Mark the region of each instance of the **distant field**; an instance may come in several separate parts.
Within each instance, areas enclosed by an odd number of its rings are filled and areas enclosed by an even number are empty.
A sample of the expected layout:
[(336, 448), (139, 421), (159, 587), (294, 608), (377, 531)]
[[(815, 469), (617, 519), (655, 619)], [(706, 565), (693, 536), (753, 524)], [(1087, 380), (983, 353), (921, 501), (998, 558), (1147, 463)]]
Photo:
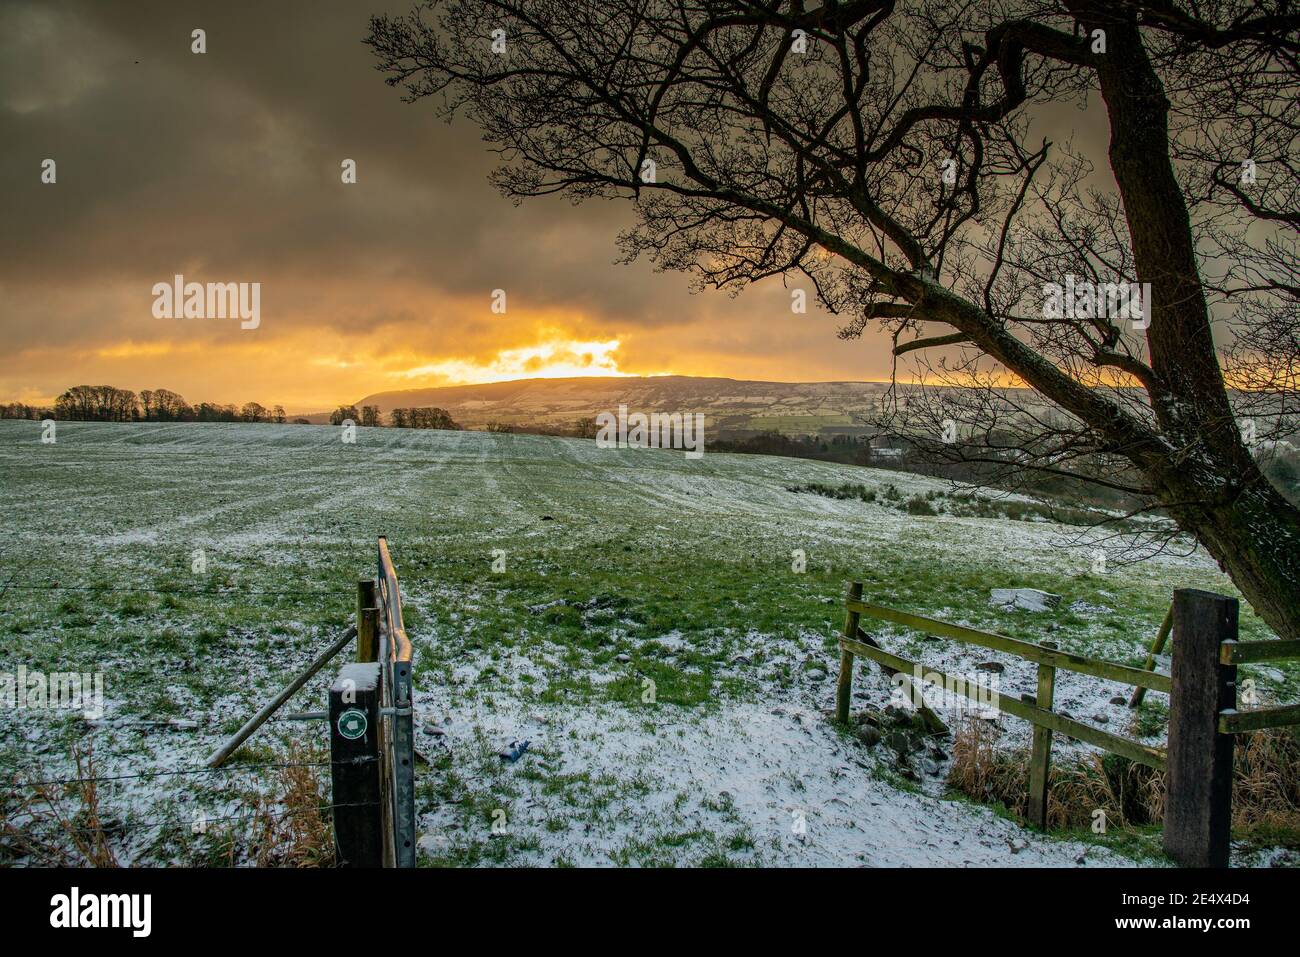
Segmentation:
[(749, 429), (775, 431), (791, 434), (817, 434), (823, 426), (847, 426), (856, 424), (852, 417), (845, 415), (764, 415), (751, 417), (746, 424)]
[[(100, 776), (193, 767), (351, 620), (357, 578), (373, 576), (375, 536), (389, 535), (416, 648), (417, 744), (430, 761), (416, 776), (422, 863), (637, 864), (1059, 864), (1123, 862), (1127, 847), (1035, 836), (984, 808), (942, 799), (939, 782), (901, 783), (871, 752), (829, 726), (844, 582), (858, 577), (872, 599), (1021, 636), (1137, 663), (1177, 586), (1233, 590), (1205, 556), (1168, 557), (1094, 576), (1091, 547), (1065, 544), (1078, 531), (1046, 521), (907, 514), (908, 497), (948, 491), (947, 484), (914, 476), (795, 459), (711, 453), (695, 462), (674, 451), (598, 450), (592, 442), (519, 435), (361, 428), (354, 446), (328, 426), (59, 424), (57, 444), (41, 445), (39, 423), (0, 421), (0, 669), (105, 671), (109, 706), (103, 723), (44, 711), (0, 711), (0, 766), (26, 780), (67, 776), (73, 742), (92, 743)], [(257, 798), (277, 801), (278, 773), (251, 766), (283, 760), (293, 742), (319, 756), (328, 744), (320, 724), (276, 722), (257, 737), (236, 774), (132, 778), (100, 786), (122, 862), (245, 863), (251, 857), (241, 813)], [(1107, 701), (1119, 689), (1062, 676), (1056, 695), (1086, 718), (1101, 710), (1120, 728), (1128, 714)], [(1026, 585), (1065, 595), (1058, 613), (999, 612), (987, 606), (989, 588)], [(952, 645), (884, 635), (885, 642), (941, 667), (972, 666)], [(870, 503), (786, 490), (806, 483), (859, 483), (881, 493)], [(1296, 696), (1297, 674), (1266, 667), (1255, 674), (1265, 695)], [(299, 693), (289, 711), (323, 707), (324, 676)], [(1008, 663), (1002, 693), (1030, 691), (1031, 671)], [(884, 704), (887, 682), (863, 670), (861, 699)], [(532, 747), (516, 765), (495, 756), (504, 743), (527, 738)], [(58, 834), (18, 816), (11, 791), (1, 812), (50, 841)], [(1243, 607), (1243, 637), (1265, 637), (1263, 626)], [(189, 825), (197, 809), (217, 824), (197, 835)], [(24, 860), (12, 842), (0, 844), (0, 859)], [(503, 835), (490, 831), (497, 809), (509, 823)], [(804, 550), (807, 571), (792, 571), (793, 551)], [(492, 572), (493, 550), (504, 550), (505, 572)], [(196, 549), (204, 551), (206, 573), (190, 570)], [(1024, 732), (1004, 718), (1008, 741)], [(139, 722), (196, 721), (194, 728)]]
[[(576, 420), (592, 420), (600, 411), (614, 411), (624, 404), (632, 412), (697, 412), (705, 414), (711, 438), (733, 431), (776, 430), (791, 434), (817, 433), (822, 426), (861, 426), (880, 409), (890, 386), (882, 382), (770, 382), (709, 377), (655, 376), (649, 377), (609, 377), (545, 378), (378, 393), (357, 400), (356, 406), (373, 405), (385, 416), (396, 407), (433, 406), (447, 409), (455, 421), (473, 430), (495, 422), (571, 428)], [(1039, 400), (1025, 390), (1017, 390), (1016, 402), (1023, 407), (1036, 408)], [(329, 422), (328, 412), (307, 417), (317, 424)], [(901, 384), (896, 387), (903, 399), (917, 387)]]

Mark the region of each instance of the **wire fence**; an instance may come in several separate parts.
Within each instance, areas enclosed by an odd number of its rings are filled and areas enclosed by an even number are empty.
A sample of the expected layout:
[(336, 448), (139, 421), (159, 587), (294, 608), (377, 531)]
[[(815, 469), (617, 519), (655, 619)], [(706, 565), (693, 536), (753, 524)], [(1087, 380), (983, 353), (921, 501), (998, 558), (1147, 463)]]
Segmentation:
[[(248, 594), (322, 596), (331, 595), (339, 597), (338, 590), (321, 589), (317, 590), (293, 589), (248, 589), (235, 586), (214, 589), (158, 588), (139, 586), (122, 587), (105, 584), (80, 584), (70, 585), (59, 582), (40, 584), (29, 582), (8, 584), (8, 587), (31, 590), (77, 590), (117, 592), (194, 593), (231, 595)], [(436, 584), (439, 580), (432, 578), (403, 578), (404, 585), (427, 584)]]
[(323, 804), (289, 809), (276, 813), (255, 810), (245, 813), (212, 817), (196, 816), (186, 819), (181, 817), (155, 818), (123, 823), (102, 824), (98, 826), (76, 826), (62, 825), (62, 830), (80, 833), (103, 833), (108, 836), (121, 832), (158, 828), (174, 827), (193, 831), (196, 824), (200, 823), (205, 829), (208, 825), (240, 821), (277, 821), (300, 814), (313, 813), (323, 813), (337, 808), (374, 807), (379, 802), (352, 802)]
[(236, 587), (220, 588), (155, 588), (139, 586), (120, 587), (103, 584), (79, 584), (71, 585), (60, 583), (37, 584), (32, 582), (14, 584), (11, 579), (0, 591), (0, 596), (7, 590), (46, 591), (82, 591), (111, 593), (194, 594), (230, 596), (258, 595), (312, 597), (331, 596), (338, 597), (338, 591), (291, 589), (280, 590), (264, 589), (249, 589)]
[[(98, 773), (92, 753), (88, 767), (74, 744), (75, 769), (28, 760), (0, 771), (0, 858), (52, 855), (66, 861), (75, 853), (94, 864), (101, 849), (112, 859), (108, 844), (125, 833), (241, 822), (255, 826), (250, 838), (257, 844), (258, 825), (299, 814), (335, 812), (334, 830), (346, 831), (338, 822), (339, 811), (351, 820), (377, 808), (398, 866), (413, 866), (415, 853), (410, 644), (402, 622), (396, 575), (382, 537), (378, 562), (385, 593), (379, 628), (387, 673), (384, 715), (373, 717), (386, 740), (381, 755), (346, 757), (342, 760), (293, 760), (139, 768), (127, 767), (116, 773)], [(224, 580), (187, 586), (183, 570), (169, 561), (153, 584), (115, 583), (75, 575), (76, 568), (42, 568), (39, 576), (22, 574), (32, 566), (24, 563), (0, 571), (0, 596), (11, 591), (35, 595), (86, 594), (91, 602), (108, 602), (121, 595), (202, 596), (248, 604), (263, 596), (269, 608), (288, 599), (335, 607), (344, 600), (338, 589), (322, 587), (255, 587)], [(369, 794), (339, 793), (337, 778), (331, 778), (333, 804), (320, 801), (319, 776), (284, 777), (284, 795), (266, 794), (265, 779), (238, 779), (235, 775), (294, 769), (348, 768), (353, 776), (366, 773), (355, 765), (379, 763), (382, 798), (373, 801)], [(221, 782), (233, 781), (236, 793), (248, 789), (245, 812), (207, 816), (201, 805), (230, 806), (218, 796), (221, 788), (197, 784), (215, 773)], [(136, 789), (115, 789), (114, 784), (167, 779), (178, 781), (173, 787), (144, 788), (145, 803), (131, 799)], [(48, 845), (41, 835), (48, 824), (71, 836), (75, 849)], [(193, 815), (149, 815), (150, 809), (176, 808), (177, 802)], [(0, 552), (4, 564), (14, 561), (14, 551), (7, 549)], [(151, 570), (141, 569), (135, 573), (136, 583)], [(61, 571), (73, 571), (70, 582), (62, 579)], [(31, 841), (23, 832), (26, 827), (34, 828)], [(286, 812), (274, 813), (273, 808), (287, 806)], [(59, 598), (36, 598), (38, 604)], [(86, 842), (81, 835), (96, 835)]]
[(254, 764), (242, 764), (238, 763), (212, 768), (201, 766), (186, 768), (139, 772), (129, 774), (94, 776), (31, 781), (26, 780), (10, 782), (16, 787), (36, 787), (108, 782), (157, 777), (237, 772), (264, 769), (283, 769), (304, 767), (325, 767), (340, 763), (326, 760), (317, 762), (277, 762)]
[[(159, 836), (171, 829), (205, 836), (210, 826), (226, 824), (269, 825), (302, 814), (328, 815), (337, 809), (377, 807), (376, 801), (320, 802), (273, 811), (265, 807), (254, 807), (239, 813), (208, 816), (200, 806), (187, 817), (174, 815), (130, 819), (128, 811), (124, 813), (125, 820), (102, 821), (98, 808), (98, 797), (92, 800), (94, 824), (76, 823), (77, 813), (69, 814), (57, 805), (62, 801), (44, 789), (166, 777), (207, 775), (220, 773), (231, 774), (271, 769), (320, 768), (343, 764), (375, 763), (378, 758), (357, 758), (347, 761), (293, 761), (234, 764), (218, 767), (195, 766), (116, 774), (20, 780), (18, 775), (8, 783), (13, 790), (36, 791), (35, 795), (20, 799), (17, 813), (0, 814), (0, 835), (13, 841), (11, 852), (42, 855), (50, 852), (23, 829), (31, 825), (17, 825), (15, 819), (31, 818), (34, 822), (44, 817), (59, 831), (72, 837), (75, 847), (59, 849), (54, 858), (67, 861), (70, 853), (87, 854), (80, 835), (96, 835), (101, 842), (128, 833), (157, 830)], [(48, 814), (38, 806), (42, 802), (49, 807)]]

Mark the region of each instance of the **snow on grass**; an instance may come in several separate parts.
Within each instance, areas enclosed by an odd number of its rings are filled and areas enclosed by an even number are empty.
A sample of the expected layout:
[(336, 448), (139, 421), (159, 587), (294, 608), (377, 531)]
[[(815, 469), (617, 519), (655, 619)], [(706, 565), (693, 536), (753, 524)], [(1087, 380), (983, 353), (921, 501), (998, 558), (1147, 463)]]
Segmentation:
[[(1070, 543), (1074, 530), (1049, 522), (905, 513), (907, 498), (949, 491), (949, 483), (905, 474), (790, 458), (597, 449), (593, 442), (518, 435), (361, 429), (350, 446), (329, 426), (59, 424), (57, 445), (40, 445), (38, 423), (0, 422), (1, 587), (0, 672), (28, 668), (106, 672), (106, 720), (95, 725), (54, 712), (0, 710), (0, 761), (26, 779), (68, 776), (72, 746), (93, 747), (100, 775), (194, 768), (351, 621), (357, 579), (374, 575), (376, 535), (390, 536), (416, 653), (417, 728), (436, 724), (445, 734), (417, 736), (431, 763), (416, 775), (423, 863), (1073, 864), (1082, 851), (1075, 842), (1035, 836), (982, 807), (941, 798), (939, 777), (911, 787), (891, 773), (888, 760), (829, 727), (845, 581), (859, 580), (875, 602), (1138, 664), (1175, 587), (1232, 588), (1204, 556), (1163, 556), (1136, 568), (1093, 575), (1091, 551)], [(272, 722), (243, 749), (238, 772), (134, 779), (105, 785), (100, 793), (124, 862), (213, 863), (250, 836), (233, 825), (218, 839), (146, 823), (224, 817), (279, 788), (273, 764), (295, 743), (319, 755), (328, 744), (320, 724)], [(888, 648), (957, 675), (991, 659), (1005, 663), (1001, 693), (1033, 691), (1032, 665), (967, 646), (863, 622)], [(1057, 700), (1077, 718), (1123, 732), (1124, 713), (1108, 699), (1129, 689), (1061, 672)], [(990, 608), (992, 587), (1039, 587), (1066, 598), (1049, 614)], [(1285, 699), (1300, 687), (1291, 666), (1253, 671), (1263, 695)], [(788, 490), (807, 483), (864, 485), (879, 492), (872, 503)], [(890, 686), (864, 667), (854, 704), (884, 705)], [(293, 711), (323, 708), (328, 668), (287, 706)], [(502, 762), (496, 752), (523, 737), (533, 743), (518, 763)], [(1003, 717), (1007, 745), (1024, 740), (1028, 726)], [(1265, 637), (1261, 623), (1243, 609), (1244, 638)], [(1154, 742), (1162, 736), (1158, 704), (1143, 732)], [(508, 822), (503, 834), (491, 831), (498, 809)], [(1118, 860), (1095, 846), (1087, 861)], [(505, 553), (505, 572), (491, 571), (496, 551)], [(207, 570), (191, 570), (198, 549)]]
[[(436, 858), (457, 863), (485, 840), (513, 849), (522, 864), (562, 861), (577, 866), (727, 863), (791, 866), (1047, 866), (1114, 865), (1127, 862), (1102, 848), (1044, 838), (988, 812), (898, 788), (878, 775), (873, 758), (835, 733), (818, 711), (731, 703), (700, 715), (668, 709), (649, 718), (623, 708), (558, 708), (535, 713), (502, 706), (455, 713), (435, 747), (444, 748), (453, 767), (472, 769), (463, 791), (420, 817), (424, 849)], [(513, 765), (487, 754), (479, 764), (482, 740), (530, 740), (530, 749)], [(505, 826), (492, 836), (494, 820)]]

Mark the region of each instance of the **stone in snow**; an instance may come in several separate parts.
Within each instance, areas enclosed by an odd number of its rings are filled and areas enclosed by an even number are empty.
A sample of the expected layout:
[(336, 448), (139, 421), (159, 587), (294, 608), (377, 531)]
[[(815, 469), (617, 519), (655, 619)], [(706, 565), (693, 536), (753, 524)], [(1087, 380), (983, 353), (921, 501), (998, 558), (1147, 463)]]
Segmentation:
[(1019, 609), (1038, 612), (1052, 610), (1062, 601), (1061, 596), (1030, 588), (1016, 588), (1012, 589), (992, 589), (989, 603), (1010, 610)]
[(880, 742), (882, 738), (882, 734), (880, 730), (869, 724), (860, 727), (858, 731), (858, 737), (861, 743), (869, 747), (873, 747)]

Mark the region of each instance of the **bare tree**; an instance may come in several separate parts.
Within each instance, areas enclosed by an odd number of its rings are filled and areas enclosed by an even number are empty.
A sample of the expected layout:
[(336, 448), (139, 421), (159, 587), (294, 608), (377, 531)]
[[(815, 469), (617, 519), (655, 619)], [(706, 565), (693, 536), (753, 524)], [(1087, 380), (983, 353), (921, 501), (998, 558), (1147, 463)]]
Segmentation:
[(29, 405), (19, 402), (0, 404), (0, 418), (7, 419), (25, 419), (29, 420), (49, 418), (56, 414), (54, 409)]
[(355, 424), (360, 417), (360, 414), (354, 405), (350, 405), (338, 407), (330, 414), (330, 424), (337, 426), (349, 421)]
[(459, 430), (460, 426), (454, 421), (447, 410), (437, 407), (414, 407), (402, 410), (405, 424), (411, 428), (420, 429)]
[[(173, 391), (165, 389), (156, 389), (151, 392), (152, 408), (152, 415), (158, 421), (174, 422), (191, 420), (194, 415), (194, 411), (182, 396)], [(141, 392), (142, 401), (147, 393)]]
[(136, 420), (139, 412), (136, 392), (105, 385), (98, 386), (78, 385), (67, 390), (56, 399), (56, 416), (61, 419), (89, 421), (106, 421), (123, 422)]
[[(1284, 425), (1294, 404), (1300, 203), (1296, 165), (1300, 16), (1286, 0), (1062, 0), (1055, 2), (912, 0), (709, 2), (682, 0), (453, 0), (422, 5), (408, 16), (372, 18), (368, 41), (390, 83), (477, 123), (502, 158), (493, 180), (507, 196), (623, 197), (634, 201), (638, 222), (619, 238), (628, 258), (646, 253), (660, 266), (692, 272), (699, 284), (731, 289), (777, 274), (807, 283), (851, 338), (874, 322), (891, 330), (899, 357), (941, 356), (927, 363), (963, 386), (972, 433), (991, 438), (990, 459), (1101, 479), (1163, 510), (1207, 548), (1278, 635), (1300, 638), (1300, 512), (1267, 481), (1240, 432), (1225, 374), (1272, 423)], [(1104, 111), (1111, 137), (1104, 157), (1032, 135), (1037, 123), (1086, 104)], [(1008, 422), (1043, 427), (1044, 440), (996, 450)], [(1028, 385), (1042, 402), (1016, 411), (1002, 407), (1010, 385)], [(1058, 311), (1048, 287), (1091, 291)], [(1118, 309), (1109, 293), (1129, 285), (1150, 289)]]
[(239, 410), (232, 404), (220, 404), (201, 402), (194, 409), (194, 418), (200, 422), (239, 422)]

